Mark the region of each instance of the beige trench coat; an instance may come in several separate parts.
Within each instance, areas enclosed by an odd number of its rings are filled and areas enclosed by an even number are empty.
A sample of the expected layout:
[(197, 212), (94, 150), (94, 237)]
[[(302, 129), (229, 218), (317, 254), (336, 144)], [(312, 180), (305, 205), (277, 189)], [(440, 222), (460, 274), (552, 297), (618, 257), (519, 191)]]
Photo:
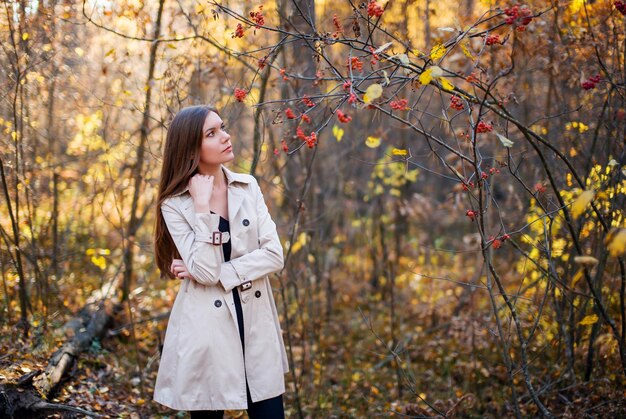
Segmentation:
[[(277, 396), (285, 392), (284, 375), (289, 369), (276, 307), (268, 275), (283, 268), (283, 250), (260, 189), (254, 177), (232, 172), (222, 166), (228, 182), (228, 211), (231, 239), (231, 260), (224, 263), (222, 246), (207, 243), (211, 233), (218, 230), (219, 216), (215, 214), (195, 214), (192, 197), (187, 190), (164, 201), (161, 208), (169, 232), (187, 268), (195, 280), (186, 279), (182, 281), (169, 317), (154, 393), (154, 401), (177, 410), (222, 410), (247, 408), (246, 377), (253, 402)], [(241, 345), (232, 289), (252, 280), (252, 287), (246, 290), (239, 289), (244, 320), (245, 358)]]

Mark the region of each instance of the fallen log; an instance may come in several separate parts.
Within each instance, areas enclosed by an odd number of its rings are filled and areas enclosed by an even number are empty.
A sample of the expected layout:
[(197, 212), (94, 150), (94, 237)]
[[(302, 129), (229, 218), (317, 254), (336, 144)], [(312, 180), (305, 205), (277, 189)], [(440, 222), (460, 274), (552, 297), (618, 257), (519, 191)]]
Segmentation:
[(62, 380), (81, 354), (91, 346), (93, 341), (102, 337), (110, 324), (114, 314), (122, 308), (116, 296), (109, 300), (106, 296), (111, 289), (109, 284), (91, 296), (87, 303), (64, 327), (65, 332), (70, 340), (64, 343), (51, 357), (45, 370), (32, 372), (20, 378), (17, 383), (0, 385), (0, 417), (14, 418), (33, 417), (45, 417), (53, 412), (68, 411), (79, 413), (92, 417), (101, 417), (98, 414), (71, 406), (46, 402), (58, 389)]

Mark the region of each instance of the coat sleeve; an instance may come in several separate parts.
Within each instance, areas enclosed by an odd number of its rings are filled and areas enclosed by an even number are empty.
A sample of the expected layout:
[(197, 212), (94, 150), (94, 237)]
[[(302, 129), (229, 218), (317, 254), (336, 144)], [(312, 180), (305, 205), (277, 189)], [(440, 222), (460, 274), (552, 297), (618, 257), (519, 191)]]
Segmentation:
[(254, 190), (256, 203), (258, 236), (259, 240), (259, 248), (247, 254), (224, 263), (221, 269), (220, 281), (227, 292), (247, 281), (262, 278), (269, 274), (280, 270), (284, 267), (283, 249), (277, 233), (276, 226), (270, 215), (258, 183), (254, 180), (251, 185)]
[(170, 234), (183, 261), (189, 272), (198, 283), (205, 285), (217, 285), (219, 280), (222, 261), (221, 246), (210, 244), (209, 240), (211, 233), (219, 230), (219, 215), (207, 213), (196, 213), (194, 225), (190, 225), (183, 215), (181, 210), (170, 199), (163, 202), (161, 206), (161, 211)]

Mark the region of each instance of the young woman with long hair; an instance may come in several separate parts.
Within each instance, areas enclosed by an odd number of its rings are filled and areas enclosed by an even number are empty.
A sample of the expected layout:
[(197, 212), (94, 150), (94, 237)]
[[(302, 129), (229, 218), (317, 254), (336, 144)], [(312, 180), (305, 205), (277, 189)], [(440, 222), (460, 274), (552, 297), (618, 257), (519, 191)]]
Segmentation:
[(156, 212), (155, 251), (156, 262), (162, 274), (182, 280), (168, 322), (154, 393), (154, 401), (174, 409), (190, 411), (192, 418), (222, 418), (224, 410), (247, 409), (250, 419), (265, 419), (284, 418), (282, 395), (285, 391), (284, 374), (289, 370), (277, 312), (268, 275), (283, 268), (283, 250), (257, 181), (252, 176), (233, 172), (222, 165), (234, 159), (231, 139), (217, 110), (208, 106), (195, 106), (182, 109), (174, 118), (168, 130), (164, 151)]

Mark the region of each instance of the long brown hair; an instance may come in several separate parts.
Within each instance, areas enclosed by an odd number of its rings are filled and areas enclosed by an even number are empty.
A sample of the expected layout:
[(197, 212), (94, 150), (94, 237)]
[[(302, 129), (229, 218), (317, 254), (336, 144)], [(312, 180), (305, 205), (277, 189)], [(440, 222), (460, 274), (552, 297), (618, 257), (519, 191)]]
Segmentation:
[(167, 276), (173, 279), (173, 275), (170, 271), (170, 264), (174, 258), (181, 258), (168, 230), (161, 211), (161, 204), (168, 198), (184, 190), (192, 176), (197, 173), (200, 157), (199, 153), (203, 136), (203, 127), (209, 112), (219, 113), (214, 107), (206, 105), (186, 107), (179, 111), (173, 119), (168, 130), (163, 154), (161, 176), (159, 185), (154, 243), (156, 264), (161, 272), (162, 277)]

